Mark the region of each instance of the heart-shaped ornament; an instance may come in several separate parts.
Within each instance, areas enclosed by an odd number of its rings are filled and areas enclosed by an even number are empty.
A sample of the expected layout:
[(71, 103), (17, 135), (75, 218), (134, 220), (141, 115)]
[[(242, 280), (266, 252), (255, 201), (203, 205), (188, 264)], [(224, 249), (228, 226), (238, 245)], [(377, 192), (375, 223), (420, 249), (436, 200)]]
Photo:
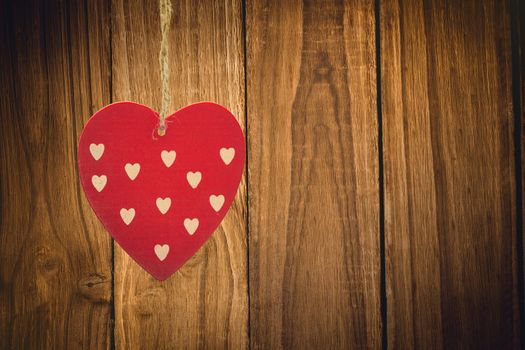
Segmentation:
[(159, 118), (156, 112), (145, 106), (130, 102), (121, 102), (109, 105), (94, 114), (87, 123), (80, 138), (78, 150), (78, 165), (81, 182), (89, 203), (110, 234), (134, 260), (157, 279), (164, 280), (184, 264), (207, 240), (223, 219), (234, 198), (242, 176), (245, 156), (245, 146), (243, 133), (235, 117), (225, 108), (217, 104), (206, 102), (189, 105), (166, 118), (166, 130), (163, 136), (158, 135)]

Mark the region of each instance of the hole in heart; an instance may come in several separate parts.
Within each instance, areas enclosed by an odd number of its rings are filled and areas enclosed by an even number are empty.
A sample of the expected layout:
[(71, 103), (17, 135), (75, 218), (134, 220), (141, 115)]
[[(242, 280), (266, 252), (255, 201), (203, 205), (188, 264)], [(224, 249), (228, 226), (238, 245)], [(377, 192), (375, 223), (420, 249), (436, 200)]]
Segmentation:
[(160, 136), (164, 136), (166, 132), (166, 124), (163, 122), (165, 121), (161, 121), (158, 128), (157, 129), (157, 134)]

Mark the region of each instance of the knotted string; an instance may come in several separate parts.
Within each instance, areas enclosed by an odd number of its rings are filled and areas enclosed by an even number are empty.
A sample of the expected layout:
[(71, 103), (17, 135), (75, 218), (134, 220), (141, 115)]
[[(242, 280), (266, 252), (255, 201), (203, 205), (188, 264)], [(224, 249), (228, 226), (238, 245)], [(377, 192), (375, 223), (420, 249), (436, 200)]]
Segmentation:
[(168, 35), (171, 21), (172, 9), (170, 0), (159, 0), (161, 31), (161, 38), (159, 60), (161, 72), (162, 94), (162, 101), (159, 118), (160, 118), (158, 133), (161, 137), (165, 134), (166, 128), (165, 118), (166, 119), (170, 103), (169, 74), (170, 76), (168, 55), (169, 47)]

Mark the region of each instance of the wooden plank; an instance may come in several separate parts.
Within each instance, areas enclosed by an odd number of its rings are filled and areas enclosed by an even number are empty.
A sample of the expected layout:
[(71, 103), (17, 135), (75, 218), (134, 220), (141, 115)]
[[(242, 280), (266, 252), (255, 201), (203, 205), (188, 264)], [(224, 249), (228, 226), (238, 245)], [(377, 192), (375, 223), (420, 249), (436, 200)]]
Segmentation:
[(265, 0), (247, 2), (247, 70), (249, 134), (249, 185), (251, 344), (254, 349), (292, 349), (379, 348), (381, 344), (378, 171), (374, 5), (372, 1), (349, 1), (342, 3), (323, 1), (306, 2)]
[(76, 156), (77, 140), (84, 124), (93, 112), (109, 102), (109, 26), (108, 3), (97, 1), (47, 2), (2, 2), (0, 13), (0, 166), (0, 280), (0, 321), (1, 347), (7, 349), (46, 349), (109, 348), (111, 344), (111, 241), (92, 212), (82, 193), (77, 175)]
[(515, 181), (513, 131), (509, 8), (507, 1), (457, 1), (383, 0), (381, 4), (381, 31), (382, 113), (384, 137), (386, 268), (388, 310), (388, 348), (471, 348), (519, 348), (519, 317), (517, 296)]
[[(233, 205), (220, 227), (209, 240), (187, 264), (166, 281), (158, 282), (141, 269), (119, 246), (115, 245), (115, 339), (117, 348), (191, 349), (196, 347), (246, 349), (248, 342), (248, 316), (246, 218), (246, 187), (244, 179)], [(238, 1), (172, 1), (173, 14), (169, 37), (169, 52), (171, 100), (170, 110), (174, 111), (188, 104), (205, 100), (214, 101), (228, 107), (244, 126), (244, 76), (242, 22), (242, 4)], [(114, 101), (132, 100), (159, 110), (161, 105), (161, 88), (159, 60), (160, 30), (158, 1), (137, 1), (127, 2), (116, 0), (112, 4), (112, 21), (113, 93)]]

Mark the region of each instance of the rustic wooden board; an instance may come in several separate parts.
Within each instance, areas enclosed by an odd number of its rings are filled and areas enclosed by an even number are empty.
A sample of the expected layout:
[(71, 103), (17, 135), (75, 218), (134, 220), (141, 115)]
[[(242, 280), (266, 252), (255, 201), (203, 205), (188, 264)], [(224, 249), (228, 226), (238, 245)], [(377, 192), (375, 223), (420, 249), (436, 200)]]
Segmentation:
[(519, 316), (517, 298), (516, 232), (514, 160), (509, 11), (508, 2), (495, 0), (483, 1), (385, 1), (381, 2), (381, 30), (382, 112), (384, 139), (386, 262), (388, 309), (388, 348), (519, 348)]
[(381, 343), (379, 231), (379, 215), (374, 4), (370, 1), (349, 1), (339, 4), (327, 2), (273, 1), (268, 0), (247, 2), (247, 76), (249, 143), (249, 185), (251, 344), (254, 349), (361, 348), (379, 348)]
[(76, 171), (76, 148), (78, 136), (85, 122), (94, 111), (109, 102), (109, 27), (108, 4), (102, 1), (47, 2), (37, 1), (10, 4), (2, 2), (0, 13), (0, 200), (0, 348), (11, 349), (31, 348), (36, 349), (109, 348), (111, 343), (111, 241), (92, 212), (81, 191)]
[[(159, 63), (160, 31), (158, 1), (93, 0), (3, 2), (0, 11), (0, 349), (39, 348), (51, 349), (100, 348), (227, 348), (240, 349), (379, 348), (387, 342), (388, 348), (519, 348), (524, 312), (522, 264), (523, 240), (523, 174), (518, 167), (525, 162), (524, 71), (524, 6), (518, 1), (476, 0), (379, 0), (379, 14), (369, 0), (325, 1), (269, 0), (174, 1), (170, 37), (171, 111), (204, 99), (224, 104), (237, 116), (248, 135), (249, 194), (245, 179), (226, 219), (207, 244), (180, 271), (164, 282), (155, 281), (112, 241), (86, 202), (76, 174), (76, 150), (79, 134), (90, 115), (111, 101), (132, 100), (160, 109), (161, 99)], [(381, 299), (380, 180), (384, 186), (384, 227), (387, 301)], [(380, 81), (376, 76), (376, 24), (380, 29)], [(514, 30), (514, 79), (511, 64), (511, 23)], [(381, 324), (381, 313), (387, 311), (387, 324)], [(382, 161), (385, 177), (379, 178)]]
[[(195, 256), (182, 268), (165, 282), (157, 282), (142, 269), (115, 244), (115, 340), (117, 348), (189, 349), (198, 347), (242, 349), (248, 346), (248, 303), (247, 280), (246, 186), (244, 179), (234, 203), (220, 227)], [(217, 102), (229, 108), (244, 127), (244, 70), (242, 26), (242, 4), (238, 1), (186, 1), (172, 1), (173, 13), (169, 39), (171, 106), (172, 111), (191, 103), (207, 100)], [(116, 0), (112, 2), (112, 57), (113, 101), (130, 100), (145, 104), (159, 111), (161, 103), (160, 67), (158, 59), (160, 40), (160, 30), (158, 1), (137, 1), (127, 2)]]

